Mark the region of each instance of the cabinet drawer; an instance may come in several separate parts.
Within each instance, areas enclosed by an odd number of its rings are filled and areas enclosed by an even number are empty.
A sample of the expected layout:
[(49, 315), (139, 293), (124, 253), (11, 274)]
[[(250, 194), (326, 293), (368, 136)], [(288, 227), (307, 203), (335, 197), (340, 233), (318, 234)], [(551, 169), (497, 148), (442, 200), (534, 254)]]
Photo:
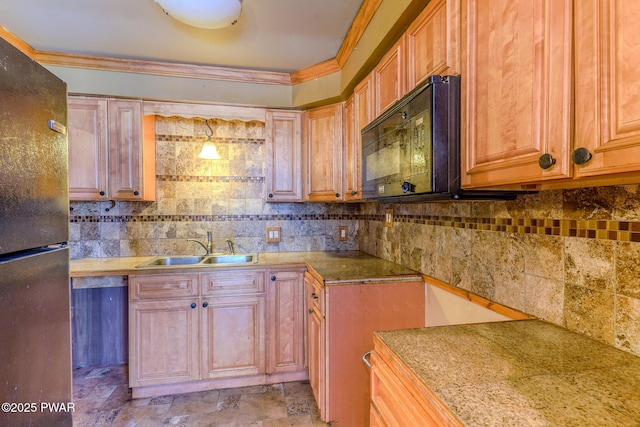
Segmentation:
[(225, 271), (209, 273), (203, 273), (201, 276), (201, 295), (235, 295), (253, 293), (261, 293), (265, 292), (265, 270), (236, 270), (234, 271)]
[(129, 296), (131, 300), (146, 299), (161, 299), (171, 297), (173, 298), (198, 296), (198, 274), (172, 274), (169, 275), (129, 276)]

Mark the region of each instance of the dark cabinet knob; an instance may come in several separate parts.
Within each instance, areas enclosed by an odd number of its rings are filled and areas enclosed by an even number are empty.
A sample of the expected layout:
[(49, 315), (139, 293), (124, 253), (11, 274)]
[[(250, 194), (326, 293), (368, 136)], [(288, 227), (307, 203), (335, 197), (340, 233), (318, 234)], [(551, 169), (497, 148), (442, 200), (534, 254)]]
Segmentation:
[(312, 293), (311, 296), (311, 298), (315, 300), (319, 298), (318, 297), (315, 293)]
[(137, 195), (138, 197), (139, 193), (138, 191), (134, 191), (133, 193), (136, 197)]
[(195, 309), (197, 305), (196, 303), (192, 303), (191, 306), (192, 309)]
[(539, 167), (546, 170), (553, 166), (556, 162), (556, 161), (550, 154), (546, 153), (542, 155), (541, 155), (538, 160)]
[(202, 303), (202, 307), (205, 308), (209, 307), (208, 306), (208, 301), (207, 303), (206, 301)]
[(268, 198), (273, 198), (273, 194), (271, 193), (269, 193), (268, 196)]
[(100, 196), (104, 196), (105, 194), (105, 192), (104, 191), (100, 191), (99, 194)]
[(352, 191), (351, 192), (352, 197), (353, 196), (357, 195), (358, 192), (354, 190)]
[(583, 147), (582, 147), (575, 149), (572, 153), (572, 160), (574, 164), (581, 165), (587, 163), (592, 157), (592, 155), (588, 149)]
[(311, 314), (309, 315), (313, 314), (313, 310), (312, 309), (308, 309), (308, 314)]
[(340, 193), (335, 193), (336, 198), (340, 198)]
[(277, 280), (276, 276), (271, 276), (270, 280), (272, 281), (276, 281)]

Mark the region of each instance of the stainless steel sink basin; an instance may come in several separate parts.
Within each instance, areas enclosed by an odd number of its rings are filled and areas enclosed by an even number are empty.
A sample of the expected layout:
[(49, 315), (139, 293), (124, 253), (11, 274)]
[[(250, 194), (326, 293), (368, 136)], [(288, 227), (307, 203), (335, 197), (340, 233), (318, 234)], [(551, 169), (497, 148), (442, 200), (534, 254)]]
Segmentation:
[(202, 264), (238, 264), (253, 263), (257, 262), (257, 254), (229, 254), (227, 255), (215, 255), (207, 256), (202, 262)]
[(211, 267), (217, 265), (227, 265), (248, 264), (257, 263), (258, 259), (257, 254), (254, 253), (250, 254), (218, 254), (202, 256), (160, 256), (138, 265), (134, 268), (176, 267)]

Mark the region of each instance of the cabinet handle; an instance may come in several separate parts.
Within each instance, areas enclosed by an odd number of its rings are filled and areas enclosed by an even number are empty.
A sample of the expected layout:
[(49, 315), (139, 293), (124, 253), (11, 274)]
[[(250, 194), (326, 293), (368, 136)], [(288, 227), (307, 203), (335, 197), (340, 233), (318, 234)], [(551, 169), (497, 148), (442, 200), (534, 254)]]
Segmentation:
[(340, 198), (340, 193), (337, 193), (335, 194), (336, 198)]
[(354, 190), (352, 192), (351, 190), (351, 195), (354, 196), (358, 194), (358, 192)]
[(362, 356), (362, 360), (366, 366), (370, 369), (371, 367), (370, 359), (371, 353), (371, 351), (366, 351)]
[(137, 195), (138, 197), (139, 193), (138, 191), (134, 191), (133, 193), (136, 197)]
[(270, 280), (272, 281), (276, 281), (277, 280), (276, 276), (271, 276)]
[(191, 306), (192, 309), (194, 309), (198, 306), (197, 305), (196, 303), (192, 303)]
[(556, 161), (550, 154), (546, 153), (539, 157), (538, 162), (540, 168), (544, 169), (548, 169), (556, 163)]
[(202, 303), (202, 307), (205, 308), (209, 307), (208, 306), (208, 301), (207, 303), (206, 301)]
[(575, 164), (580, 165), (587, 163), (592, 157), (592, 155), (588, 149), (583, 147), (582, 147), (575, 149), (572, 153), (572, 160)]
[(100, 191), (99, 194), (100, 196), (104, 196), (105, 194), (105, 192), (104, 191)]
[(317, 300), (318, 298), (318, 296), (314, 293), (312, 293), (311, 296), (311, 298)]
[(273, 198), (273, 194), (271, 193), (269, 193), (268, 196), (268, 198)]
[(308, 313), (309, 315), (313, 314), (313, 310), (312, 309), (308, 309)]

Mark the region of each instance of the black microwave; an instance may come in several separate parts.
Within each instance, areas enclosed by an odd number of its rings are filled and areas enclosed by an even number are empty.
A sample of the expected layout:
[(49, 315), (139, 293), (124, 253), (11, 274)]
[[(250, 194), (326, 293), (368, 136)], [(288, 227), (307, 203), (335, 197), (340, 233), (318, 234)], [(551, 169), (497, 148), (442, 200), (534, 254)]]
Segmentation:
[(434, 76), (427, 78), (426, 82), (411, 92), (362, 130), (362, 195), (364, 199), (374, 199), (391, 202), (433, 200), (479, 199), (512, 199), (516, 197), (516, 192), (465, 190), (460, 189), (460, 76)]

